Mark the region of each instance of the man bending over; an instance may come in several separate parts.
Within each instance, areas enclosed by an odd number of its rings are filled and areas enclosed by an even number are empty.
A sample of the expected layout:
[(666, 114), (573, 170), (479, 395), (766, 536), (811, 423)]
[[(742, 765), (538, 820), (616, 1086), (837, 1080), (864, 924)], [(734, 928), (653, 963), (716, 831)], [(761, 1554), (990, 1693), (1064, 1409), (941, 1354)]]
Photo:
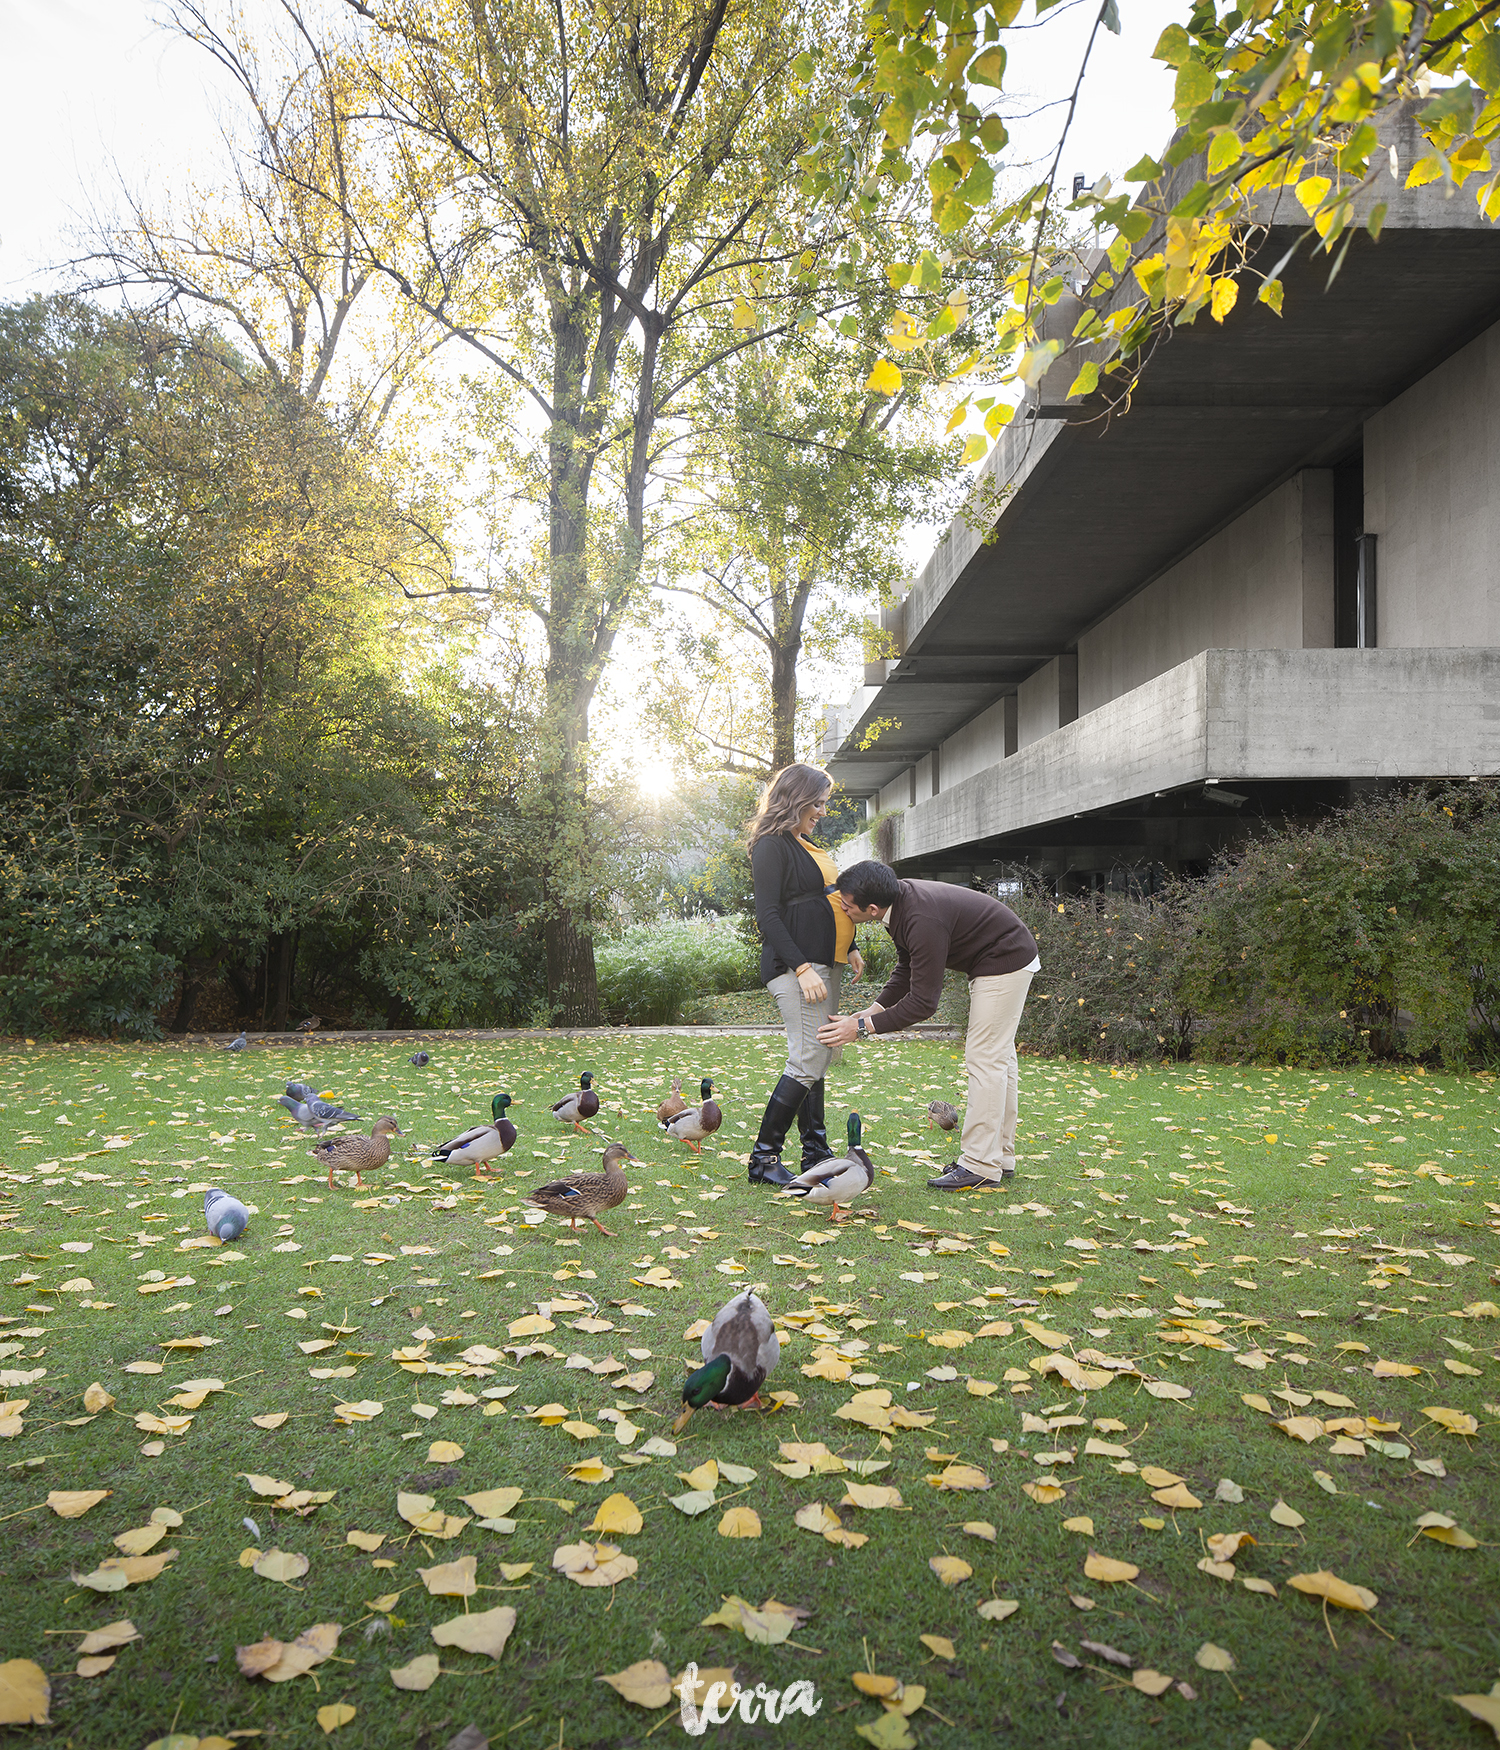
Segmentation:
[(1041, 968), (1036, 941), (1015, 912), (989, 895), (947, 883), (902, 879), (884, 863), (867, 859), (838, 875), (837, 900), (853, 922), (884, 921), (899, 954), (890, 980), (869, 1007), (855, 1015), (831, 1016), (817, 1034), (824, 1045), (842, 1045), (897, 1031), (933, 1016), (939, 1004), (945, 967), (967, 974), (970, 982), (970, 1012), (966, 1043), (968, 1093), (960, 1158), (927, 1184), (935, 1188), (960, 1189), (1000, 1182), (1014, 1175), (1019, 1075), (1014, 1039), (1033, 975)]

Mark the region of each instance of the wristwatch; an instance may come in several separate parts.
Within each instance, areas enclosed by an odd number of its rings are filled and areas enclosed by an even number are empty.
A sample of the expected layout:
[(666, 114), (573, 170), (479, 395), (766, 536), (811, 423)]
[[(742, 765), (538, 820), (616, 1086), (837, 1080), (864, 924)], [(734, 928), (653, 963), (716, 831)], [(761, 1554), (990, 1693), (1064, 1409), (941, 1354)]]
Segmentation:
[(857, 1035), (861, 1040), (868, 1036), (869, 1031), (867, 1019), (862, 1015), (857, 1017)]

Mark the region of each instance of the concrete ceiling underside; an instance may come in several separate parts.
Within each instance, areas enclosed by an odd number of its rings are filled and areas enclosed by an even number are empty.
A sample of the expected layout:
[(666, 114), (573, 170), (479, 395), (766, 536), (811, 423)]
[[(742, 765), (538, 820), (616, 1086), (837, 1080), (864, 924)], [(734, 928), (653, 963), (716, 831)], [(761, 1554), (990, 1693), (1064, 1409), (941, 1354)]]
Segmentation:
[[(828, 767), (848, 789), (865, 794), (888, 782), (1052, 657), (1074, 649), (1082, 633), (1300, 468), (1333, 465), (1358, 444), (1362, 422), (1500, 317), (1500, 231), (1425, 227), (1387, 230), (1378, 244), (1359, 234), (1331, 289), (1328, 258), (1299, 259), (1285, 271), (1285, 316), (1279, 320), (1245, 288), (1240, 306), (1220, 329), (1206, 314), (1159, 346), (1128, 412), (1107, 423), (1078, 423), (1078, 408), (1049, 407), (1045, 385), (1034, 447), (1042, 452), (997, 516), (991, 540), (979, 546), (903, 653)], [(1295, 233), (1273, 228), (1258, 255), (1267, 265), (1279, 259)], [(872, 722), (896, 718), (863, 753), (856, 746)]]

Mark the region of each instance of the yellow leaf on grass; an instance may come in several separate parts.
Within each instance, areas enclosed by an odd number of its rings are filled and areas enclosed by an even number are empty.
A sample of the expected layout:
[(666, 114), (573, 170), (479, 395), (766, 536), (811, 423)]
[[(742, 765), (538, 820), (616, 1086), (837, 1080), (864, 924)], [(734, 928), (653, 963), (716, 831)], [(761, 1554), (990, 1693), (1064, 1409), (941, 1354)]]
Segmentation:
[(464, 1448), (452, 1441), (441, 1440), (430, 1443), (427, 1456), (429, 1462), (446, 1464), (458, 1461), (464, 1457)]
[(1137, 1668), (1131, 1672), (1131, 1683), (1136, 1689), (1149, 1696), (1154, 1697), (1161, 1695), (1171, 1686), (1173, 1678), (1149, 1668)]
[(802, 1365), (800, 1371), (805, 1377), (823, 1379), (836, 1383), (840, 1383), (848, 1379), (854, 1370), (850, 1362), (832, 1353), (825, 1353), (813, 1361)]
[(927, 1476), (927, 1484), (940, 1491), (987, 1491), (992, 1485), (986, 1473), (974, 1466), (963, 1464), (948, 1464), (941, 1473)]
[(598, 1675), (595, 1680), (609, 1685), (625, 1700), (647, 1709), (658, 1709), (669, 1705), (673, 1697), (672, 1679), (665, 1665), (656, 1660), (642, 1660), (616, 1673)]
[(708, 1459), (687, 1473), (678, 1473), (680, 1478), (693, 1490), (713, 1489), (719, 1481), (719, 1469), (714, 1459)]
[(118, 1655), (108, 1654), (100, 1656), (80, 1656), (75, 1667), (75, 1675), (84, 1678), (93, 1678), (110, 1670), (116, 1662)]
[(1445, 1407), (1431, 1406), (1423, 1409), (1422, 1414), (1449, 1432), (1458, 1435), (1475, 1435), (1479, 1429), (1475, 1416)]
[(93, 1415), (111, 1407), (116, 1401), (115, 1397), (104, 1389), (97, 1381), (87, 1386), (83, 1399), (84, 1409)]
[(978, 1614), (987, 1621), (1002, 1621), (1015, 1613), (1019, 1608), (1019, 1601), (994, 1599), (992, 1598), (978, 1605)]
[(1153, 1465), (1142, 1466), (1138, 1474), (1150, 1488), (1163, 1488), (1182, 1483), (1186, 1480), (1175, 1473)]
[(997, 1537), (996, 1529), (992, 1523), (983, 1521), (969, 1521), (963, 1523), (962, 1530), (967, 1534), (994, 1543)]
[(596, 1545), (585, 1543), (562, 1546), (554, 1553), (552, 1565), (580, 1586), (590, 1587), (612, 1586), (637, 1572), (639, 1565), (635, 1557), (621, 1554), (616, 1546), (601, 1542)]
[(900, 1508), (903, 1504), (899, 1489), (891, 1486), (854, 1483), (846, 1484), (846, 1492), (839, 1505), (851, 1505), (867, 1510), (886, 1508)]
[(1305, 1518), (1279, 1498), (1269, 1512), (1269, 1516), (1276, 1524), (1293, 1529), (1298, 1528), (1306, 1523)]
[(1087, 1516), (1075, 1516), (1064, 1520), (1062, 1526), (1065, 1531), (1071, 1532), (1091, 1537), (1095, 1535), (1095, 1529), (1093, 1519)]
[(1189, 1491), (1184, 1484), (1178, 1483), (1169, 1487), (1152, 1491), (1152, 1498), (1162, 1505), (1173, 1510), (1193, 1510), (1202, 1508), (1202, 1502)]
[(1026, 1482), (1021, 1485), (1023, 1491), (1039, 1504), (1051, 1504), (1065, 1498), (1066, 1491), (1059, 1485), (1049, 1482)]
[(513, 1338), (544, 1334), (552, 1331), (556, 1328), (553, 1321), (538, 1314), (529, 1314), (510, 1322), (507, 1333)]
[(273, 1412), (251, 1418), (252, 1424), (266, 1430), (273, 1430), (279, 1428), (288, 1420), (289, 1412)]
[(1326, 1430), (1322, 1419), (1310, 1416), (1295, 1416), (1275, 1421), (1272, 1425), (1280, 1429), (1293, 1439), (1309, 1444), (1322, 1437)]
[(17, 1659), (0, 1663), (0, 1724), (39, 1725), (49, 1724), (50, 1686), (46, 1673), (31, 1660)]
[(310, 1567), (309, 1559), (303, 1554), (283, 1551), (274, 1547), (259, 1556), (252, 1565), (253, 1571), (256, 1575), (278, 1583), (288, 1583), (306, 1574)]
[(122, 1619), (116, 1622), (90, 1632), (83, 1637), (75, 1650), (82, 1655), (94, 1655), (118, 1648), (142, 1638), (130, 1619)]
[(498, 1660), (516, 1623), (517, 1613), (512, 1606), (501, 1606), (486, 1612), (462, 1615), (432, 1627), (431, 1636), (437, 1645), (485, 1655)]
[(1369, 1371), (1377, 1378), (1403, 1377), (1416, 1377), (1423, 1371), (1418, 1367), (1384, 1359), (1377, 1359), (1370, 1367)]
[(357, 1710), (354, 1705), (346, 1703), (331, 1703), (317, 1709), (316, 1719), (326, 1736), (355, 1719)]
[(519, 1487), (512, 1486), (476, 1492), (459, 1498), (478, 1515), (487, 1518), (508, 1517), (521, 1498), (524, 1491)]
[(840, 1528), (841, 1522), (833, 1511), (822, 1502), (811, 1502), (798, 1509), (794, 1516), (794, 1523), (801, 1528), (821, 1534)]
[(1236, 1661), (1230, 1652), (1210, 1642), (1204, 1642), (1195, 1655), (1195, 1661), (1202, 1669), (1226, 1673), (1236, 1668)]
[(1489, 1695), (1454, 1695), (1447, 1698), (1462, 1708), (1473, 1717), (1490, 1726), (1500, 1741), (1500, 1682), (1496, 1682)]
[(403, 1667), (390, 1669), (390, 1676), (393, 1683), (398, 1689), (409, 1691), (424, 1691), (431, 1688), (440, 1672), (440, 1660), (438, 1654), (420, 1654)]
[(851, 1674), (851, 1682), (861, 1693), (881, 1700), (898, 1695), (903, 1687), (901, 1680), (893, 1676), (868, 1672), (856, 1672)]
[(1365, 1588), (1345, 1582), (1329, 1571), (1323, 1570), (1311, 1573), (1291, 1575), (1287, 1584), (1306, 1594), (1323, 1597), (1341, 1608), (1364, 1611), (1372, 1610), (1378, 1602), (1377, 1595)]
[(1136, 1565), (1103, 1556), (1091, 1551), (1085, 1560), (1084, 1567), (1085, 1576), (1091, 1579), (1115, 1583), (1129, 1582), (1137, 1578), (1140, 1570)]
[(477, 1558), (471, 1554), (451, 1561), (418, 1571), (429, 1593), (435, 1596), (472, 1596), (478, 1589), (476, 1576)]
[(1215, 1560), (1219, 1562), (1228, 1562), (1244, 1546), (1256, 1546), (1257, 1540), (1247, 1532), (1229, 1532), (1210, 1535), (1206, 1540), (1208, 1549)]
[(1277, 1598), (1278, 1594), (1276, 1587), (1271, 1583), (1257, 1576), (1241, 1576), (1241, 1583), (1247, 1590)]
[(952, 1587), (972, 1576), (973, 1571), (971, 1566), (960, 1558), (949, 1555), (940, 1555), (929, 1558), (929, 1566), (945, 1587)]
[(74, 1575), (75, 1582), (96, 1591), (111, 1592), (136, 1584), (144, 1583), (158, 1577), (177, 1557), (180, 1551), (173, 1549), (149, 1555), (136, 1557), (114, 1557), (102, 1561), (94, 1572), (86, 1575)]
[(128, 1530), (115, 1536), (112, 1541), (117, 1549), (126, 1556), (137, 1556), (145, 1554), (168, 1535), (168, 1527), (161, 1524), (152, 1524)]
[[(1192, 1396), (1190, 1388), (1170, 1381), (1147, 1381), (1144, 1388), (1149, 1395), (1161, 1400), (1185, 1400)], [(1132, 1675), (1140, 1676), (1139, 1672)]]
[(385, 1534), (370, 1533), (351, 1529), (346, 1535), (346, 1544), (362, 1549), (368, 1553), (372, 1553), (381, 1547), (385, 1540)]
[(923, 1633), (917, 1638), (938, 1657), (950, 1660), (957, 1659), (957, 1650), (952, 1640), (945, 1636)]
[(718, 1528), (719, 1535), (728, 1538), (759, 1538), (762, 1533), (761, 1521), (757, 1513), (749, 1507), (737, 1506), (727, 1510), (721, 1519)]
[(585, 1528), (590, 1531), (627, 1535), (635, 1535), (641, 1532), (644, 1522), (642, 1515), (630, 1497), (617, 1491), (600, 1503), (593, 1521)]
[(110, 1496), (113, 1491), (105, 1489), (101, 1490), (66, 1490), (49, 1492), (45, 1503), (57, 1516), (69, 1519), (81, 1517), (101, 1501)]
[(382, 1413), (384, 1406), (380, 1402), (366, 1399), (356, 1402), (339, 1404), (334, 1407), (335, 1418), (346, 1423), (350, 1423), (370, 1420)]

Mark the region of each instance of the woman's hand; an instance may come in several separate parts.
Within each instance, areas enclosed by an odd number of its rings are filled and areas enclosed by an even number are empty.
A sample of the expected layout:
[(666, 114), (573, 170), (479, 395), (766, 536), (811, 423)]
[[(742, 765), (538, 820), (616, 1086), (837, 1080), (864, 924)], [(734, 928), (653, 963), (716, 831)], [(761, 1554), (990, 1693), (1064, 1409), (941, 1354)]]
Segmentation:
[(858, 982), (863, 978), (864, 966), (863, 957), (857, 948), (851, 947), (848, 958), (848, 964), (850, 969), (852, 982)]
[(809, 1002), (823, 1002), (827, 996), (827, 987), (816, 968), (809, 964), (802, 967), (796, 973), (803, 1000)]

